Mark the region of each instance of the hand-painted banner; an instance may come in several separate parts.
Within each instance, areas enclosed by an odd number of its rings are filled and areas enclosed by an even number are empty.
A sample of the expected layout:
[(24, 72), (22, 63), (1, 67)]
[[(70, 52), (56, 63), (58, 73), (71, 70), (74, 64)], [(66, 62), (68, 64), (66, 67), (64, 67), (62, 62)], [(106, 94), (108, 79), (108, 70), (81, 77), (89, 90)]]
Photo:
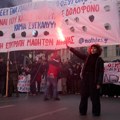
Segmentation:
[(104, 77), (103, 82), (104, 84), (108, 83), (112, 83), (118, 85), (120, 85), (120, 62), (108, 62), (110, 63), (105, 63), (104, 66)]
[(26, 75), (19, 75), (18, 84), (17, 83), (17, 88), (19, 92), (30, 92), (30, 82), (31, 76), (29, 75), (24, 76)]
[(71, 46), (78, 46), (76, 47), (83, 46), (89, 46), (89, 45), (94, 43), (98, 43), (102, 45), (108, 45), (119, 44), (120, 39), (120, 35), (119, 32), (120, 32), (118, 8), (117, 5), (116, 0), (59, 0), (58, 2), (58, 6), (60, 6), (62, 10), (62, 14), (64, 17), (64, 21), (62, 22), (64, 30), (65, 36), (71, 35), (74, 36), (74, 42), (75, 44)]
[(107, 45), (120, 44), (119, 27), (119, 16), (116, 1), (110, 0), (58, 0), (57, 2), (53, 0), (54, 1), (45, 1), (31, 2), (21, 5), (13, 7), (0, 9), (0, 52), (3, 52), (19, 50), (30, 50), (35, 49), (33, 50), (42, 49), (59, 49), (66, 48), (66, 43), (73, 47), (89, 46), (89, 45), (94, 43), (98, 43), (102, 45)]
[[(31, 75), (29, 74), (27, 75), (19, 75), (18, 84), (17, 83), (17, 88), (19, 92), (30, 92), (30, 83)], [(45, 78), (43, 78), (41, 79), (40, 92), (44, 92), (45, 88), (46, 82)], [(58, 81), (57, 87), (58, 86), (57, 92), (58, 91), (62, 91), (61, 80), (60, 78)], [(37, 89), (37, 86), (36, 87)]]
[(57, 6), (55, 1), (48, 2), (44, 1), (41, 1), (37, 2), (32, 2), (17, 6), (13, 7), (0, 9), (0, 52), (12, 51), (17, 50), (22, 50), (41, 49), (55, 49), (56, 47), (56, 40), (60, 38), (58, 38), (57, 27), (60, 27), (61, 25), (62, 18), (61, 11)]

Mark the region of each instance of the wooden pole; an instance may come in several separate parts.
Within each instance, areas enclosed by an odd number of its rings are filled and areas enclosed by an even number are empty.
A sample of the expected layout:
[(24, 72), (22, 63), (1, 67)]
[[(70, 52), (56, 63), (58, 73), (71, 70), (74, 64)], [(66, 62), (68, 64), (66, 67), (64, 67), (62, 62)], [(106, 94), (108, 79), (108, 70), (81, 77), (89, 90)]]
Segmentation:
[(7, 69), (6, 82), (6, 97), (8, 97), (8, 87), (9, 75), (9, 51), (7, 54)]

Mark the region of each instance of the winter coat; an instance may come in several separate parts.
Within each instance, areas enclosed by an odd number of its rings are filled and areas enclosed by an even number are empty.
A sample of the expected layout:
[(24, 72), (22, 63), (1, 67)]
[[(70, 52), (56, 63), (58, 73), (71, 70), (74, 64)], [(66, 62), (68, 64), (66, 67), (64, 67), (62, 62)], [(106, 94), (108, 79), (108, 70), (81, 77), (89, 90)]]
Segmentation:
[(82, 94), (87, 94), (88, 92), (93, 93), (95, 92), (97, 84), (98, 85), (100, 85), (101, 86), (103, 81), (104, 67), (104, 60), (103, 62), (102, 58), (95, 54), (86, 55), (79, 52), (73, 48), (70, 48), (71, 53), (72, 52), (81, 59), (85, 61), (82, 71), (81, 87), (81, 94), (84, 93)]
[(0, 62), (0, 76), (6, 76), (7, 68), (6, 64), (4, 62)]
[(9, 80), (19, 81), (18, 80), (18, 71), (16, 65), (17, 64), (10, 64), (9, 69)]

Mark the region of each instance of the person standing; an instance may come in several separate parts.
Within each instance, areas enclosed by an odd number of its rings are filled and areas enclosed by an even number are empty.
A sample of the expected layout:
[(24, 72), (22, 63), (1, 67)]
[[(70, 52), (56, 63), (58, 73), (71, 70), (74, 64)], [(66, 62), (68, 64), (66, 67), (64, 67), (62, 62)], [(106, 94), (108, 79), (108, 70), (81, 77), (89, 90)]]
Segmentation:
[(36, 69), (37, 67), (36, 76), (37, 90), (37, 94), (40, 94), (40, 91), (41, 87), (40, 89), (41, 85), (41, 78), (43, 77), (41, 77), (44, 71), (43, 65), (42, 62), (43, 62), (42, 58), (39, 58), (38, 62), (37, 60), (37, 64)]
[(2, 58), (0, 55), (0, 92), (3, 98), (4, 95), (5, 97), (6, 89), (6, 76), (7, 70), (7, 66), (4, 62), (3, 56)]
[(61, 76), (60, 80), (61, 79), (62, 93), (64, 95), (68, 94), (67, 93), (67, 77), (69, 73), (67, 64), (65, 63), (67, 62), (65, 62), (61, 64), (61, 74), (60, 78)]
[(53, 96), (54, 100), (60, 100), (60, 98), (58, 96), (57, 86), (58, 82), (58, 78), (60, 71), (61, 67), (60, 66), (60, 57), (56, 52), (56, 50), (51, 57), (51, 58), (48, 62), (47, 78), (46, 85), (44, 93), (44, 101), (49, 100), (49, 95), (50, 97), (49, 93), (50, 95), (50, 91), (52, 88)]
[(103, 81), (104, 67), (104, 62), (102, 58), (100, 56), (102, 52), (102, 49), (100, 45), (98, 44), (92, 44), (88, 50), (88, 54), (87, 55), (79, 52), (73, 48), (67, 46), (68, 49), (81, 59), (85, 61), (82, 71), (82, 76), (80, 86), (81, 88), (80, 92), (81, 96), (81, 100), (79, 106), (79, 111), (81, 115), (86, 115), (87, 113), (88, 104), (88, 100), (89, 96), (91, 98), (92, 106), (92, 112), (93, 116), (100, 116), (101, 112), (100, 94), (100, 89)]
[[(31, 77), (30, 82), (30, 91), (29, 95), (34, 96), (38, 95), (37, 94), (36, 87), (36, 77), (38, 72), (37, 71), (37, 61), (33, 61), (32, 65), (31, 66), (30, 73)], [(38, 67), (39, 67), (39, 66), (38, 65)]]
[(77, 63), (76, 68), (76, 72), (77, 76), (76, 77), (75, 88), (75, 92), (76, 94), (80, 94), (80, 83), (81, 77), (80, 79), (81, 68), (81, 64), (79, 63)]
[(16, 97), (19, 97), (19, 92), (17, 88), (18, 80), (18, 67), (17, 69), (18, 65), (17, 67), (17, 62), (15, 59), (12, 63), (10, 60), (9, 69), (9, 76), (8, 89), (8, 97), (12, 97), (12, 95), (15, 91), (16, 94)]

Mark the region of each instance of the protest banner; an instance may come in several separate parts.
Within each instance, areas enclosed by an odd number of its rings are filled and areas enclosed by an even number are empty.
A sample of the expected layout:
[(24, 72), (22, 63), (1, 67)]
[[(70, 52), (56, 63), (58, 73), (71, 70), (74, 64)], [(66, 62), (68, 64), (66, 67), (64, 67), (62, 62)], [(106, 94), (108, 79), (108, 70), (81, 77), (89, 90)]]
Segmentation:
[(30, 78), (31, 80), (30, 75), (19, 75), (19, 77), (17, 87), (19, 92), (28, 92), (26, 93), (30, 92)]
[[(60, 6), (62, 10), (62, 14), (64, 19), (62, 23), (63, 27), (63, 33), (65, 33), (65, 36), (73, 36), (73, 43), (75, 44), (71, 44), (72, 47), (76, 46), (77, 47), (85, 46), (89, 46), (92, 44), (97, 43), (101, 45), (112, 45), (119, 44), (120, 37), (119, 33), (120, 29), (119, 22), (119, 14), (117, 5), (116, 0), (68, 0), (70, 1), (63, 0), (59, 0), (58, 2), (58, 6)], [(114, 17), (114, 21), (113, 19)]]
[[(110, 0), (112, 1), (90, 0), (60, 0), (54, 1), (45, 1), (31, 2), (24, 4), (8, 8), (1, 8), (0, 11), (0, 52), (12, 51), (21, 50), (36, 50), (40, 49), (44, 50), (51, 49), (59, 49), (66, 48), (66, 43), (73, 47), (89, 46), (90, 45), (94, 43), (97, 43), (101, 45), (112, 45), (119, 44), (119, 38), (120, 40), (119, 31), (120, 33), (119, 26), (119, 14), (117, 6), (116, 1)], [(62, 34), (63, 34), (64, 40), (61, 40), (61, 37), (59, 31), (60, 29)]]
[(113, 84), (120, 85), (120, 62), (110, 62), (108, 63), (104, 63), (104, 74), (103, 83), (106, 84), (112, 83)]

